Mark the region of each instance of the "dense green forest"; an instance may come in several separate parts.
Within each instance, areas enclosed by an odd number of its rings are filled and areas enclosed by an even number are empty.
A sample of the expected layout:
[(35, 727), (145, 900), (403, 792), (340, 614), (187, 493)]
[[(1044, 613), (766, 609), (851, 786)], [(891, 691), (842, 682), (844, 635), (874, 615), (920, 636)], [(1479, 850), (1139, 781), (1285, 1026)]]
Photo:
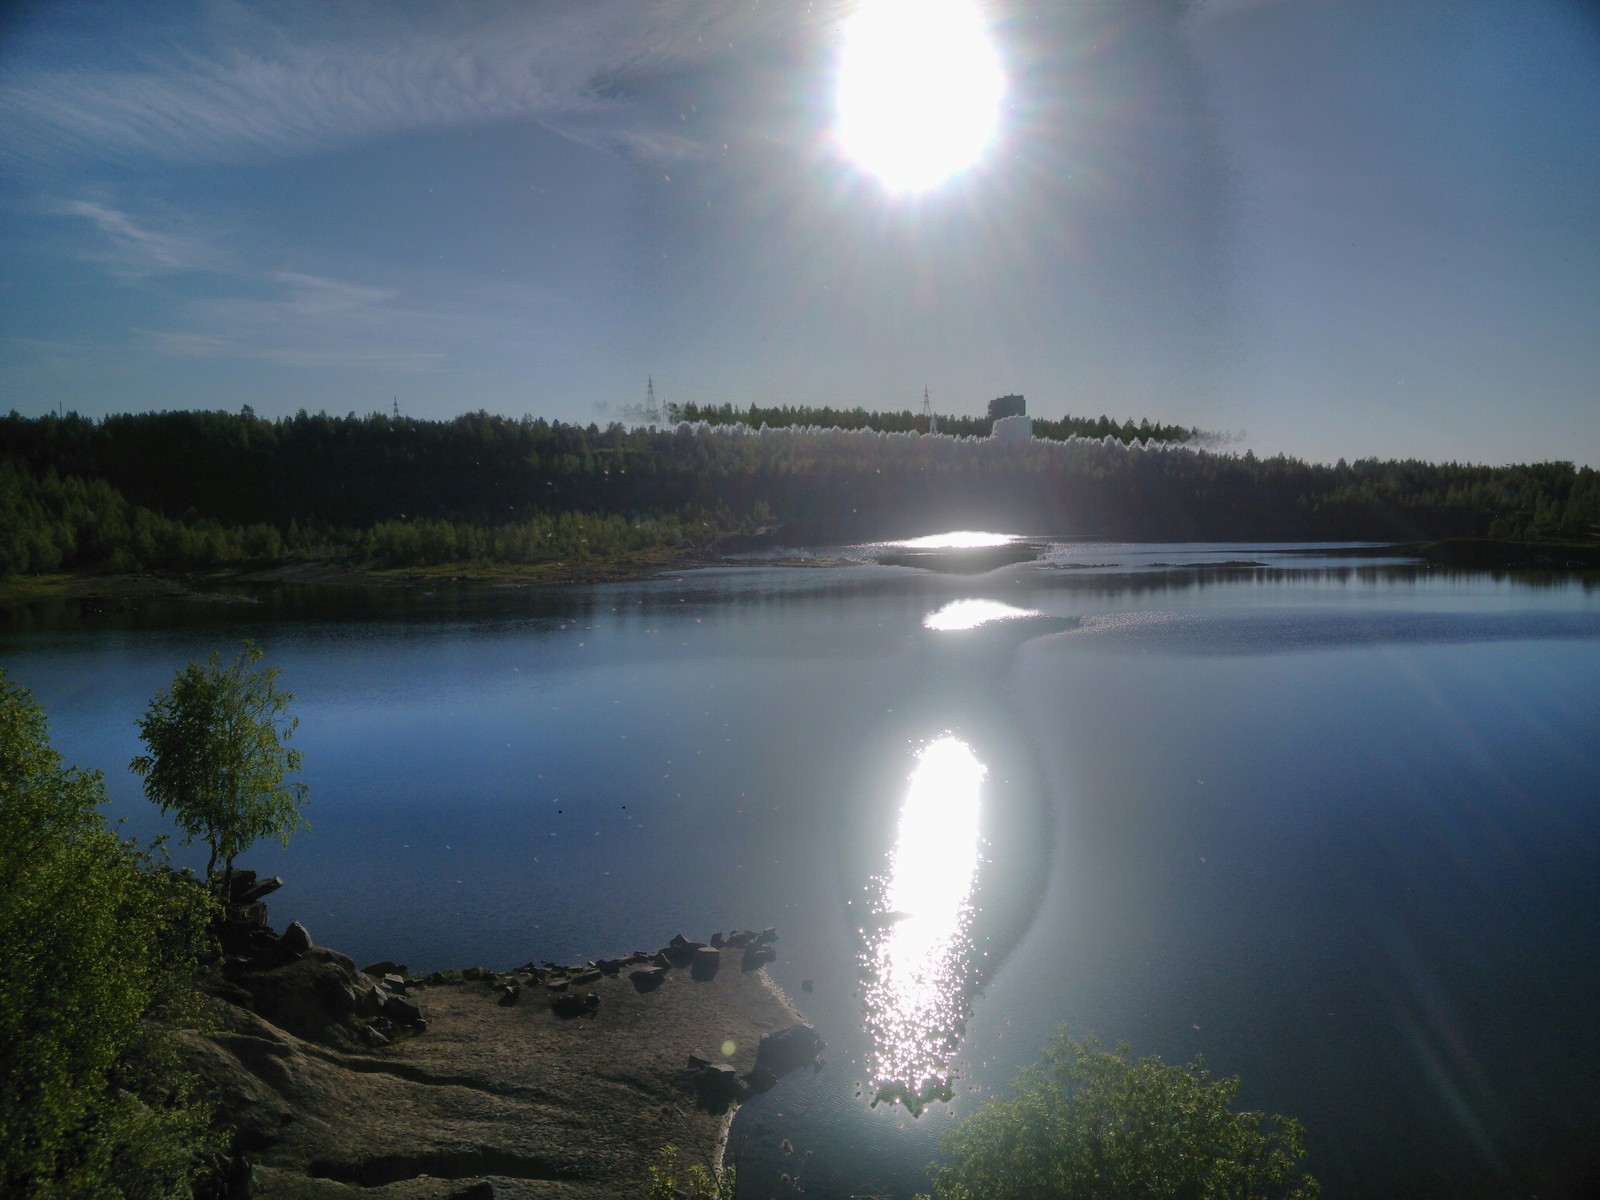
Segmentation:
[(0, 418), (0, 573), (11, 575), (70, 569), (194, 568), (330, 555), (383, 566), (465, 562), (527, 563), (612, 557), (635, 551), (708, 544), (721, 533), (778, 527), (789, 544), (819, 544), (987, 525), (1020, 532), (1154, 540), (1428, 540), (1451, 537), (1590, 539), (1600, 534), (1600, 472), (1562, 462), (1499, 467), (1371, 459), (1330, 465), (1192, 449), (1171, 440), (1074, 437), (1005, 444), (982, 438), (807, 426), (756, 429), (745, 419), (722, 427), (686, 422), (661, 430), (505, 418), (481, 412), (441, 421), (318, 413), (271, 420), (242, 412), (184, 411), (88, 418), (75, 415)]

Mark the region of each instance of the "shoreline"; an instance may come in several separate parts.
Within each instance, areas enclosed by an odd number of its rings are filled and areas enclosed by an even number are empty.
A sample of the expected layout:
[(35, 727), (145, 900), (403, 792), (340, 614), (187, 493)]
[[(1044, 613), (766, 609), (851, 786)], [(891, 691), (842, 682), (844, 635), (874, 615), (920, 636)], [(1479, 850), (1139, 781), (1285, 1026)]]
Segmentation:
[(756, 560), (732, 559), (694, 552), (642, 559), (546, 564), (528, 567), (452, 564), (423, 569), (372, 569), (320, 560), (304, 560), (263, 568), (171, 573), (148, 572), (120, 573), (65, 572), (0, 580), (0, 611), (48, 601), (77, 601), (85, 605), (103, 605), (150, 598), (217, 603), (249, 603), (234, 589), (302, 586), (385, 590), (462, 585), (502, 588), (566, 588), (651, 579), (681, 571), (741, 567), (827, 568), (859, 565), (856, 560), (839, 557), (783, 557)]
[(209, 1027), (183, 1033), (184, 1056), (220, 1100), (218, 1118), (231, 1137), (228, 1195), (271, 1200), (456, 1200), (489, 1195), (515, 1200), (645, 1194), (664, 1145), (678, 1146), (680, 1171), (698, 1163), (721, 1167), (737, 1109), (801, 1066), (820, 1066), (823, 1043), (764, 968), (776, 958), (777, 930), (717, 932), (706, 944), (677, 935), (665, 947), (577, 964), (527, 963), (503, 972), (476, 968), (417, 975), (390, 961), (358, 969), (349, 957), (316, 944), (298, 922), (278, 934), (267, 925), (261, 898), (279, 883), (246, 875), (237, 886), (228, 921), (221, 927), (222, 971), (211, 990)]

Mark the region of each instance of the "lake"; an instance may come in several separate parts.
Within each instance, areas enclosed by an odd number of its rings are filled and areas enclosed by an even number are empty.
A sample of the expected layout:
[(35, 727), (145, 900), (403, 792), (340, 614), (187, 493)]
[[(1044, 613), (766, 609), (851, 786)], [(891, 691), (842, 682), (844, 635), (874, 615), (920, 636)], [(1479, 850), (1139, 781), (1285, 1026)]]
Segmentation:
[[(732, 1140), (753, 1195), (790, 1170), (812, 1195), (911, 1194), (944, 1129), (1033, 1060), (1058, 1027), (1243, 1078), (1242, 1103), (1305, 1122), (1312, 1170), (1330, 1195), (1572, 1196), (1600, 1181), (1600, 586), (1575, 580), (1448, 572), (1342, 550), (1325, 556), (1282, 547), (1057, 543), (1039, 560), (966, 576), (880, 565), (804, 568), (756, 565), (564, 591), (450, 587), (383, 590), (283, 589), (206, 603), (152, 601), (99, 613), (45, 603), (0, 624), (0, 665), (37, 695), (67, 761), (105, 770), (112, 811), (144, 839), (165, 829), (125, 766), (139, 750), (134, 721), (182, 663), (255, 639), (295, 696), (313, 829), (289, 846), (253, 848), (240, 863), (287, 879), (270, 908), (362, 962), (391, 957), (417, 969), (589, 958), (738, 926), (780, 929), (774, 976), (831, 1045), (821, 1073), (791, 1077), (742, 1112)], [(902, 1103), (869, 1104), (885, 1081), (904, 1076), (912, 1091), (946, 1072), (953, 1091), (914, 1119)]]

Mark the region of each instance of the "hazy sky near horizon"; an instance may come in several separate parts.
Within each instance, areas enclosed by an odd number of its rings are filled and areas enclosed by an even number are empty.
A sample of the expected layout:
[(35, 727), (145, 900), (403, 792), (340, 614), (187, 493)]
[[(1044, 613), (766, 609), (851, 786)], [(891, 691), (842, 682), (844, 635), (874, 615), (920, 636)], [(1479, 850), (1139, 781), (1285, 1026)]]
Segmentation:
[(1583, 0), (995, 0), (983, 7), (1007, 83), (1000, 129), (979, 163), (926, 193), (894, 195), (840, 151), (833, 98), (845, 0), (524, 0), (113, 3), (51, 0), (6, 6), (0, 31), (0, 406), (36, 415), (62, 405), (88, 415), (165, 408), (388, 410), (435, 418), (475, 409), (604, 423), (643, 403), (647, 375), (666, 401), (918, 408), (926, 384), (938, 411), (975, 413), (996, 394), (1025, 393), (1031, 414), (1146, 417), (1243, 435), (1234, 446), (1327, 461), (1373, 455), (1492, 462), (1564, 459), (1600, 466), (1600, 11)]

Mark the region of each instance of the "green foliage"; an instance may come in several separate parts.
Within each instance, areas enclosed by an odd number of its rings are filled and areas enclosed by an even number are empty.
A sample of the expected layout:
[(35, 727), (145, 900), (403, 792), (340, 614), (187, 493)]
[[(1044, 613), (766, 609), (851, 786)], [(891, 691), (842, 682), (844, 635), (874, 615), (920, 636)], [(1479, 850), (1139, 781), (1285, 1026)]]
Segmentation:
[(1275, 1115), (1264, 1133), (1262, 1113), (1232, 1111), (1240, 1082), (1235, 1078), (1213, 1079), (1200, 1059), (1187, 1066), (1171, 1066), (1152, 1056), (1129, 1061), (1126, 1047), (1104, 1052), (1096, 1040), (1074, 1041), (1063, 1032), (1045, 1051), (1044, 1059), (1017, 1078), (1011, 1098), (989, 1101), (943, 1139), (947, 1162), (931, 1169), (936, 1195), (942, 1200), (1232, 1200), (1279, 1197), (1289, 1200), (1314, 1200), (1321, 1193), (1315, 1180), (1296, 1171), (1304, 1154), (1302, 1126), (1290, 1119)]
[(248, 642), (236, 660), (224, 667), (215, 651), (204, 665), (192, 663), (177, 672), (170, 690), (156, 694), (138, 727), (149, 752), (132, 760), (131, 769), (144, 778), (144, 794), (173, 816), (188, 842), (201, 836), (210, 846), (209, 877), (220, 858), (230, 876), (236, 856), (262, 836), (272, 836), (284, 845), (295, 831), (309, 827), (302, 814), (308, 788), (285, 777), (301, 768), (302, 755), (286, 745), (299, 721), (286, 713), (294, 696), (276, 687), (277, 667), (256, 667), (263, 654)]
[(185, 1197), (212, 1144), (208, 1136), (209, 1111), (193, 1097), (191, 1082), (180, 1069), (166, 1026), (189, 1015), (212, 903), (204, 889), (162, 867), (108, 830), (97, 808), (105, 799), (100, 775), (67, 768), (49, 744), (44, 716), (27, 692), (10, 684), (0, 671), (0, 947), (0, 1194), (49, 1200)]
[(1001, 446), (987, 440), (988, 418), (942, 418), (940, 438), (921, 437), (921, 415), (849, 409), (696, 407), (677, 410), (700, 424), (657, 430), (504, 418), (480, 412), (440, 421), (316, 414), (269, 421), (250, 413), (164, 412), (104, 418), (0, 416), (0, 574), (35, 574), (63, 569), (214, 568), (329, 555), (400, 566), (463, 562), (531, 563), (604, 558), (707, 540), (718, 533), (781, 524), (787, 537), (821, 542), (893, 537), (973, 525), (1140, 540), (1436, 540), (1444, 538), (1581, 539), (1600, 536), (1600, 471), (1560, 462), (1503, 466), (1368, 459), (1334, 465), (1195, 450), (1196, 430), (1131, 419), (1034, 419), (1035, 440)]
[(649, 1167), (649, 1200), (732, 1200), (736, 1193), (736, 1170), (731, 1166), (718, 1169), (702, 1164), (692, 1164), (680, 1171), (679, 1150), (675, 1145), (667, 1144), (662, 1147), (659, 1154), (660, 1162)]

